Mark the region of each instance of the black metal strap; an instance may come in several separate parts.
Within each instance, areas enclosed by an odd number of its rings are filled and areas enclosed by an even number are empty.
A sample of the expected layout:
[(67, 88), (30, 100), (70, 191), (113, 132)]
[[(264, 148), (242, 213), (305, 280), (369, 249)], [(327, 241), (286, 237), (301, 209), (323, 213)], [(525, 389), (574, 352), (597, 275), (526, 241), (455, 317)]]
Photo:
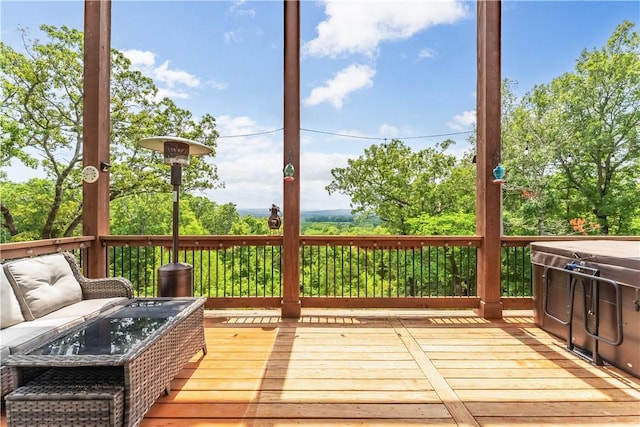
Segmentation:
[[(595, 340), (593, 350), (592, 359), (595, 363), (600, 364), (600, 357), (598, 353), (598, 343), (602, 342), (614, 346), (620, 345), (623, 340), (622, 305), (621, 285), (613, 280), (600, 277), (599, 269), (579, 264), (575, 261), (562, 267), (546, 266), (544, 272), (544, 284), (543, 307), (544, 315), (567, 327), (567, 348), (573, 352), (574, 346), (572, 341), (573, 325), (573, 314), (576, 289), (579, 284), (583, 292), (583, 327), (586, 334)], [(550, 277), (549, 270), (562, 272), (568, 274), (568, 292), (567, 319), (562, 319), (548, 311), (548, 305)], [(600, 335), (599, 331), (600, 321), (599, 296), (600, 288), (603, 284), (613, 287), (615, 294), (616, 320), (616, 335), (614, 339), (609, 339)], [(587, 304), (587, 284), (589, 284), (591, 292), (591, 308)], [(587, 319), (588, 314), (593, 315), (595, 324), (591, 329)]]

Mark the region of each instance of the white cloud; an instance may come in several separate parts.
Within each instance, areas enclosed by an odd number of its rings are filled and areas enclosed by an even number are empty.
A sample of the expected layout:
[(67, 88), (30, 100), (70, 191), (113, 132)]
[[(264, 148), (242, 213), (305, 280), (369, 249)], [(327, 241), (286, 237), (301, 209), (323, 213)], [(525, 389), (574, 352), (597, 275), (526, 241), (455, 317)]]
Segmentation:
[[(233, 203), (242, 208), (257, 208), (265, 204), (265, 210), (272, 203), (280, 203), (282, 179), (282, 134), (278, 133), (250, 136), (240, 136), (267, 132), (273, 129), (260, 126), (247, 116), (235, 117), (223, 115), (216, 118), (216, 122), (219, 135), (223, 137), (218, 139), (215, 158), (214, 162), (217, 166), (220, 179), (225, 183), (225, 188), (216, 190), (208, 194), (218, 204)], [(235, 136), (230, 139), (223, 136)]]
[(225, 43), (229, 44), (230, 43), (235, 42), (237, 43), (242, 41), (242, 37), (238, 31), (226, 31), (228, 32), (224, 32), (223, 36)]
[(426, 48), (420, 51), (418, 55), (418, 60), (433, 58), (435, 55), (434, 51), (430, 49)]
[(210, 80), (205, 83), (206, 87), (210, 87), (217, 90), (222, 90), (227, 89), (228, 85), (229, 84), (225, 82), (221, 82), (214, 80)]
[(185, 71), (177, 69), (171, 69), (169, 65), (171, 61), (166, 61), (156, 67), (156, 54), (149, 51), (143, 51), (135, 50), (124, 50), (123, 53), (132, 63), (132, 68), (139, 71), (152, 78), (158, 87), (157, 100), (167, 97), (174, 99), (186, 99), (190, 98), (190, 93), (184, 90), (174, 89), (178, 86), (185, 86), (189, 88), (195, 88), (201, 85), (200, 79), (193, 75)]
[(282, 133), (260, 133), (273, 131), (273, 129), (257, 125), (253, 120), (246, 116), (234, 117), (223, 115), (216, 118), (217, 128), (220, 136), (216, 153), (216, 160), (222, 180), (228, 183), (250, 182), (257, 183), (263, 183), (265, 174), (278, 175), (281, 179), (282, 159)]
[(315, 56), (336, 57), (342, 55), (363, 54), (374, 58), (381, 42), (407, 39), (419, 32), (440, 24), (451, 24), (470, 15), (469, 6), (463, 2), (453, 0), (396, 2), (392, 1), (330, 1), (324, 0), (326, 20), (317, 25), (317, 37), (303, 45), (303, 53)]
[(175, 91), (175, 90), (159, 88), (157, 93), (155, 97), (155, 99), (160, 100), (166, 97), (168, 98), (175, 99), (189, 99), (190, 95), (186, 92), (182, 91)]
[[(265, 208), (265, 214), (272, 203), (282, 207), (283, 189), (283, 151), (282, 132), (259, 134), (275, 130), (261, 125), (248, 116), (235, 117), (224, 115), (216, 118), (218, 132), (222, 136), (261, 134), (253, 136), (242, 136), (230, 138), (219, 138), (215, 157), (212, 161), (216, 164), (220, 178), (225, 184), (225, 188), (206, 192), (206, 195), (218, 204), (233, 203), (240, 208)], [(323, 153), (303, 150), (297, 172), (301, 187), (301, 209), (307, 210), (344, 208), (349, 206), (349, 200), (346, 196), (338, 195), (329, 196), (325, 188), (332, 179), (330, 171), (336, 167), (345, 167), (350, 156), (346, 154)]]
[(147, 51), (134, 50), (127, 50), (123, 51), (124, 56), (130, 60), (134, 68), (138, 69), (152, 66), (155, 62), (155, 53)]
[[(239, 43), (243, 42), (245, 35), (253, 35), (262, 36), (262, 29), (258, 27), (258, 28), (251, 30), (243, 26), (241, 26), (223, 33), (224, 44)], [(227, 10), (227, 15), (234, 15), (234, 22), (236, 22), (237, 17), (244, 18), (246, 17), (251, 18), (256, 18), (256, 10), (252, 7), (249, 6), (245, 0), (233, 1)], [(247, 22), (246, 19), (240, 22)]]
[(246, 4), (245, 0), (239, 0), (234, 2), (229, 8), (229, 11), (234, 14), (242, 16), (246, 16), (255, 17), (256, 13), (254, 9), (249, 7), (243, 7), (247, 5)]
[(226, 115), (219, 115), (216, 120), (218, 131), (221, 136), (227, 135), (232, 136), (267, 132), (273, 130), (270, 128), (262, 127), (255, 123), (256, 122), (249, 117), (243, 116), (234, 117)]
[(336, 153), (310, 152), (306, 151), (302, 153), (300, 161), (301, 161), (303, 185), (307, 181), (321, 181), (323, 186), (327, 185), (332, 180), (331, 169), (338, 167), (346, 167), (348, 158), (354, 157), (352, 155)]
[(381, 136), (389, 138), (393, 138), (397, 136), (398, 134), (398, 128), (392, 125), (388, 124), (382, 124), (379, 129), (379, 132)]
[(308, 210), (342, 209), (349, 206), (350, 200), (346, 195), (336, 194), (329, 195), (325, 188), (332, 180), (331, 169), (338, 167), (346, 167), (348, 158), (353, 157), (345, 154), (312, 152), (303, 152), (300, 160), (301, 166), (301, 210)]
[(336, 109), (340, 110), (343, 105), (344, 98), (352, 92), (365, 88), (369, 88), (373, 86), (372, 80), (376, 73), (374, 69), (367, 65), (352, 64), (346, 68), (336, 73), (333, 79), (325, 81), (323, 86), (314, 88), (309, 95), (304, 101), (304, 106), (313, 106), (325, 102), (330, 102)]
[(452, 122), (448, 122), (447, 125), (452, 130), (459, 132), (470, 130), (470, 129), (476, 122), (476, 110), (470, 111), (465, 111), (461, 114), (454, 115), (454, 119)]
[(170, 88), (172, 88), (177, 84), (185, 85), (192, 88), (200, 86), (200, 80), (190, 73), (180, 70), (173, 70), (169, 69), (169, 61), (166, 61), (158, 67), (154, 68), (153, 73), (154, 79), (164, 83)]
[[(319, 57), (336, 57), (361, 54), (374, 59), (383, 42), (408, 39), (418, 33), (436, 25), (453, 23), (470, 16), (469, 5), (461, 1), (453, 0), (427, 1), (409, 1), (401, 2), (384, 0), (374, 1), (334, 1), (322, 0), (327, 18), (317, 25), (317, 37), (302, 45), (303, 54)], [(372, 87), (375, 70), (371, 65), (352, 65), (337, 73), (331, 80), (326, 80), (322, 86), (314, 88), (304, 102), (307, 107), (329, 101), (336, 109), (341, 109), (346, 96), (353, 91)], [(433, 56), (433, 51), (424, 48), (420, 53), (419, 60)]]

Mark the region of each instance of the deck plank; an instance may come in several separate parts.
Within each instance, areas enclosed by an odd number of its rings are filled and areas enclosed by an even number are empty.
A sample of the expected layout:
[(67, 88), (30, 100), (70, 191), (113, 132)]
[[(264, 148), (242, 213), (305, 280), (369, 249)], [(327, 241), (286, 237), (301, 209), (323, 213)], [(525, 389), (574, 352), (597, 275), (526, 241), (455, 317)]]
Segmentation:
[(284, 403), (280, 402), (270, 403), (182, 403), (170, 404), (156, 403), (148, 413), (146, 418), (162, 418), (166, 417), (187, 418), (197, 417), (210, 418), (223, 418), (227, 417), (240, 418), (264, 418), (285, 417), (291, 419), (315, 419), (331, 417), (350, 419), (360, 419), (375, 418), (382, 419), (407, 418), (427, 420), (433, 418), (445, 418), (450, 415), (442, 403), (363, 403), (357, 404), (336, 402), (337, 398), (332, 401), (320, 403)]
[[(534, 426), (619, 426), (640, 425), (640, 379), (611, 366), (595, 366), (566, 350), (564, 342), (534, 326), (531, 312), (510, 312), (500, 321), (481, 319), (470, 310), (338, 310), (304, 309), (300, 321), (279, 318), (279, 311), (259, 310), (207, 310), (205, 334), (209, 351), (207, 355), (197, 354), (172, 381), (170, 394), (160, 396), (143, 421), (141, 427), (222, 426), (283, 427), (303, 425), (307, 427), (393, 426)], [(7, 425), (3, 412), (1, 426)]]

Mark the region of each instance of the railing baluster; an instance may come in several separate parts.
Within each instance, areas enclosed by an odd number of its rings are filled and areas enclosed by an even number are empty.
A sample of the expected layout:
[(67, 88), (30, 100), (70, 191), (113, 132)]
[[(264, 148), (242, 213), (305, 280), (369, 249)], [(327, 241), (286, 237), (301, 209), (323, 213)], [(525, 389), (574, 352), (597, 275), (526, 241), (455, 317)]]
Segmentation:
[[(302, 286), (302, 296), (315, 298), (340, 297), (356, 300), (362, 298), (386, 299), (417, 298), (468, 297), (477, 302), (477, 249), (482, 243), (482, 238), (477, 236), (440, 237), (436, 236), (305, 236), (301, 245), (301, 265), (299, 282)], [(186, 236), (181, 241), (182, 260), (194, 264), (194, 292), (210, 298), (232, 298), (231, 304), (242, 304), (239, 299), (254, 300), (273, 296), (275, 306), (282, 292), (282, 236), (198, 236), (197, 240)], [(140, 296), (157, 296), (157, 269), (171, 260), (170, 236), (103, 236), (92, 244), (106, 245), (106, 276), (124, 276), (133, 282), (135, 293)], [(502, 301), (516, 298), (531, 299), (532, 284), (529, 243), (533, 241), (566, 240), (581, 240), (577, 236), (555, 237), (528, 236), (524, 237), (502, 237)], [(84, 266), (84, 242), (95, 241), (93, 237), (82, 236), (77, 238), (51, 239), (44, 241), (10, 243), (1, 245), (3, 260), (67, 250), (78, 253)], [(614, 240), (639, 240), (634, 237), (621, 237)], [(524, 306), (522, 301), (514, 303), (519, 307)], [(584, 236), (591, 240), (595, 236)]]
[[(476, 297), (476, 252), (482, 238), (475, 237), (468, 240), (419, 236), (305, 236), (301, 247), (300, 274), (301, 296), (316, 298), (409, 298)], [(247, 298), (280, 297), (282, 290), (282, 256), (281, 240), (273, 241), (271, 236), (230, 236), (199, 236), (195, 244), (181, 241), (182, 260), (194, 265), (194, 293), (213, 298)], [(118, 242), (117, 235), (104, 238), (108, 248), (110, 274), (129, 277), (139, 295), (151, 296), (157, 293), (157, 267), (172, 256), (169, 248), (162, 236), (154, 241), (154, 236), (128, 236)], [(503, 277), (504, 297), (531, 297), (530, 267), (526, 242), (522, 244), (505, 244), (503, 254)]]

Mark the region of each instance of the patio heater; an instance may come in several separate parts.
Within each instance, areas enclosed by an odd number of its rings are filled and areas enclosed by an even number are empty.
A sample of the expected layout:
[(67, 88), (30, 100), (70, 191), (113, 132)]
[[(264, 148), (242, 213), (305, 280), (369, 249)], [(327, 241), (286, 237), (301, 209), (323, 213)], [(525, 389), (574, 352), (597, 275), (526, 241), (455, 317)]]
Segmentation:
[(158, 296), (165, 297), (173, 297), (192, 296), (192, 265), (178, 262), (179, 238), (179, 189), (182, 179), (182, 166), (189, 164), (189, 155), (203, 155), (212, 152), (211, 148), (191, 140), (173, 136), (157, 136), (143, 139), (138, 143), (142, 147), (164, 153), (164, 163), (171, 165), (171, 183), (173, 187), (173, 218), (172, 249), (172, 263), (161, 266), (158, 271)]

